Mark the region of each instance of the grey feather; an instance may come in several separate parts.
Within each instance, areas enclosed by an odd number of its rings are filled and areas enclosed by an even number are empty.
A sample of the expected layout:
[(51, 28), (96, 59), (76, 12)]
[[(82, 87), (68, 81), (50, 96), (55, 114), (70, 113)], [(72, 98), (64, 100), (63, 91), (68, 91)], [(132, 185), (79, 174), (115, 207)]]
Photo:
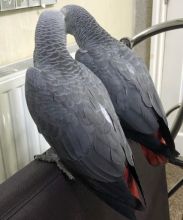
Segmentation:
[(147, 71), (142, 61), (138, 58), (134, 56), (132, 51), (130, 51), (131, 56), (129, 56), (129, 49), (125, 46), (119, 44), (116, 46), (122, 50), (115, 54), (108, 49), (104, 52), (103, 47), (100, 52), (100, 46), (97, 47), (97, 52), (96, 53), (90, 50), (84, 53), (78, 50), (76, 54), (76, 59), (83, 63), (95, 73), (102, 81), (105, 85), (108, 90), (116, 110), (117, 114), (132, 128), (140, 132), (148, 134), (153, 134), (157, 131), (159, 127), (156, 116), (153, 109), (155, 109), (159, 116), (163, 118), (167, 125), (167, 122), (163, 108), (159, 98), (153, 84), (152, 80)]
[[(136, 56), (134, 52), (125, 45), (121, 43), (109, 35), (86, 10), (81, 7), (74, 5), (69, 5), (60, 10), (65, 14), (66, 29), (68, 33), (73, 34), (81, 50), (77, 51), (76, 55), (76, 59), (84, 64), (100, 78), (106, 87), (109, 93), (118, 116), (126, 134), (127, 134), (125, 128), (129, 129), (152, 138), (162, 129), (163, 137), (169, 146), (171, 151), (177, 156), (179, 154), (175, 150), (175, 146), (170, 134), (164, 110), (149, 73), (142, 60)], [(169, 148), (164, 148), (166, 152), (164, 154), (169, 155)], [(161, 144), (159, 140), (159, 147)]]
[[(82, 166), (82, 162), (93, 170), (89, 175), (98, 180), (102, 181), (112, 181), (122, 176), (122, 171), (125, 166), (125, 156), (122, 148), (129, 148), (117, 119), (114, 114), (111, 103), (107, 103), (109, 98), (108, 99), (106, 91), (102, 91), (102, 86), (96, 85), (95, 79), (91, 79), (93, 83), (89, 82), (86, 71), (83, 78), (88, 79), (88, 82), (84, 81), (86, 88), (82, 89), (82, 85), (78, 85), (75, 80), (71, 83), (66, 83), (64, 86), (64, 80), (59, 83), (57, 78), (51, 81), (45, 72), (41, 73), (35, 68), (27, 70), (26, 85), (26, 96), (28, 105), (34, 119), (37, 123), (39, 130), (46, 138), (51, 145), (55, 147), (62, 160), (71, 160), (74, 164), (78, 162), (78, 170), (86, 169)], [(100, 109), (99, 103), (107, 109), (114, 125), (108, 122), (105, 118)], [(102, 172), (102, 175), (97, 172), (93, 166), (94, 165), (88, 164), (90, 157)], [(130, 164), (133, 164), (132, 158), (130, 149), (128, 150), (130, 154), (129, 159)], [(98, 95), (100, 101), (100, 102), (96, 100)], [(86, 91), (88, 86), (91, 91)], [(65, 91), (65, 86), (67, 86), (67, 91)], [(77, 88), (82, 91), (77, 92)], [(77, 99), (79, 95), (81, 99)], [(117, 128), (113, 128), (115, 124)], [(100, 95), (97, 91), (100, 90)], [(92, 89), (92, 84), (94, 85)]]
[[(125, 137), (119, 121), (112, 104), (107, 91), (101, 81), (88, 69), (82, 64), (72, 59), (66, 48), (64, 21), (62, 14), (54, 11), (50, 12), (48, 11), (41, 14), (37, 25), (35, 41), (34, 61), (35, 67), (27, 69), (25, 87), (27, 104), (32, 117), (37, 125), (38, 129), (44, 136), (48, 142), (56, 151), (61, 161), (67, 168), (83, 178), (93, 188), (97, 191), (97, 184), (111, 184), (118, 183), (119, 191), (121, 187), (125, 200), (125, 204), (134, 208), (136, 207), (131, 195), (124, 180), (124, 169), (129, 165), (134, 166), (134, 164), (131, 150)], [(135, 219), (133, 212), (128, 215)], [(113, 195), (112, 190), (108, 194)]]

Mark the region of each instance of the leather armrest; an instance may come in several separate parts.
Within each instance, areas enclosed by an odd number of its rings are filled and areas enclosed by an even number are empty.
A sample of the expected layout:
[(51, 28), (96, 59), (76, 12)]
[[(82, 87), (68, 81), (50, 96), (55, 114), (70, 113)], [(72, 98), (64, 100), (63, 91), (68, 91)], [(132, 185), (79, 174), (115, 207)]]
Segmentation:
[[(19, 220), (75, 220), (125, 220), (126, 218), (122, 216), (112, 209), (91, 192), (82, 184), (79, 181), (71, 182), (65, 178), (55, 165), (37, 161), (33, 161), (28, 165), (6, 181), (0, 185), (0, 219), (4, 220), (8, 219)], [(142, 183), (147, 201), (147, 207), (145, 212), (137, 212), (137, 216), (138, 220), (169, 220), (168, 203), (166, 182), (164, 166), (154, 168), (154, 167), (149, 166), (139, 150), (133, 149), (135, 152), (135, 157), (138, 158), (137, 163), (137, 167)]]

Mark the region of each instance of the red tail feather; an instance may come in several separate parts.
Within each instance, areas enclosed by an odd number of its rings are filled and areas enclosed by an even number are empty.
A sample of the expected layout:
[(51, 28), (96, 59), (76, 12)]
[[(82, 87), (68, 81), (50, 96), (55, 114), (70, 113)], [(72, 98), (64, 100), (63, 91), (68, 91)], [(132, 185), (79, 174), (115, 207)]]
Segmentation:
[(130, 173), (127, 167), (126, 166), (124, 173), (124, 177), (129, 189), (130, 189), (132, 195), (138, 199), (140, 199), (140, 196), (138, 188), (136, 182), (133, 177)]
[(146, 158), (151, 165), (156, 166), (163, 164), (165, 164), (167, 161), (166, 157), (165, 157), (162, 155), (160, 155), (156, 154), (142, 145), (141, 145), (143, 152)]
[[(146, 158), (151, 165), (156, 166), (163, 164), (165, 164), (167, 161), (166, 157), (162, 155), (158, 154), (155, 153), (150, 150), (142, 145), (141, 145), (143, 152)], [(161, 143), (165, 143), (164, 139), (163, 139), (159, 133), (158, 134), (154, 136), (157, 136), (155, 137), (159, 139)]]

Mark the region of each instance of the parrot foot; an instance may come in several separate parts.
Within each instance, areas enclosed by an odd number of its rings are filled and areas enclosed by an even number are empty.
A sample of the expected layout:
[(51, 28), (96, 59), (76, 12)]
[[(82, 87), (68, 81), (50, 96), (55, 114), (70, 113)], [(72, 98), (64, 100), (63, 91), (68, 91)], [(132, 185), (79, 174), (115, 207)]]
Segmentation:
[(34, 158), (35, 160), (46, 161), (44, 162), (54, 163), (52, 162), (56, 163), (57, 167), (70, 179), (68, 180), (74, 180), (75, 178), (71, 173), (71, 172), (67, 170), (67, 169), (60, 160), (58, 156), (54, 150), (55, 149), (51, 148), (49, 149), (45, 152), (43, 154), (35, 155)]

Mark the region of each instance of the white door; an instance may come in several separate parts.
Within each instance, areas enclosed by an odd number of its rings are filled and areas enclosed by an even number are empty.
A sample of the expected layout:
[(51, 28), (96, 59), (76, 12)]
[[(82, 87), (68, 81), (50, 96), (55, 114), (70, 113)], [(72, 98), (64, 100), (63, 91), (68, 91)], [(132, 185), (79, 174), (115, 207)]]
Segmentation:
[[(163, 38), (162, 57), (158, 58), (163, 60), (160, 62), (161, 70), (158, 74), (162, 76), (156, 78), (160, 81), (155, 83), (159, 85), (159, 93), (165, 109), (167, 111), (173, 106), (179, 103), (183, 100), (183, 29), (178, 29), (180, 30), (175, 30), (167, 32), (166, 33)], [(165, 20), (170, 20), (178, 18), (183, 18), (183, 0), (168, 0), (167, 6), (163, 5), (164, 9), (166, 6), (166, 13)], [(183, 126), (182, 126), (178, 135), (175, 141), (177, 150), (183, 155)], [(172, 114), (168, 120), (171, 127), (171, 125), (173, 120), (175, 117), (176, 113)], [(150, 62), (154, 62), (153, 58)]]

